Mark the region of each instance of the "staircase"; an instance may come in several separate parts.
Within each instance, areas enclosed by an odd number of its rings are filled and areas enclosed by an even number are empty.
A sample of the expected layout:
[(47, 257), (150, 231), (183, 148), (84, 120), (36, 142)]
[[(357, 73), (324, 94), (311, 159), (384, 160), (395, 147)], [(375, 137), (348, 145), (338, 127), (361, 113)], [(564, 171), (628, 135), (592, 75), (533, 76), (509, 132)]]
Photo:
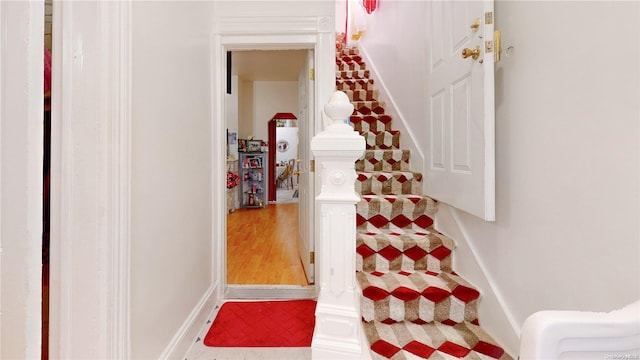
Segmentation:
[(357, 233), (356, 238), (357, 280), (362, 291), (361, 302), (363, 327), (374, 359), (412, 359), (419, 358), (442, 359), (512, 359), (479, 325), (477, 311), (479, 291), (452, 270), (452, 255), (455, 242), (433, 229), (433, 220), (437, 210), (437, 201), (423, 195), (422, 174), (410, 170), (410, 151), (400, 149), (400, 132), (392, 129), (392, 118), (385, 113), (385, 104), (379, 100), (378, 92), (356, 48), (346, 48), (337, 53), (336, 89), (346, 93), (355, 108), (350, 120), (353, 126), (366, 139), (366, 152), (356, 163), (357, 180), (355, 186), (361, 197), (356, 208)]

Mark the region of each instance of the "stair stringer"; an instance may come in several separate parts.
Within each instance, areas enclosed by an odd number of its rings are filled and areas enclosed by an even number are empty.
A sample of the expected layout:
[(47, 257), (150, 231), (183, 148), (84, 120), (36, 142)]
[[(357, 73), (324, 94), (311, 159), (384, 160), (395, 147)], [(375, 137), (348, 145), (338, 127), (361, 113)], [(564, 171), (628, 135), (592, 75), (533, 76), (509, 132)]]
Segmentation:
[(520, 328), (508, 307), (494, 280), (487, 271), (482, 259), (478, 256), (473, 243), (469, 241), (469, 237), (460, 224), (459, 218), (456, 213), (458, 210), (445, 203), (439, 202), (434, 224), (435, 229), (452, 239), (456, 244), (455, 255), (453, 259), (453, 267), (455, 271), (473, 284), (482, 294), (478, 303), (478, 313), (482, 315), (479, 319), (481, 325), (515, 360), (520, 346)]
[[(391, 116), (393, 121), (394, 130), (399, 130), (402, 135), (401, 140), (401, 149), (410, 150), (412, 171), (419, 172), (424, 174), (425, 154), (418, 145), (417, 136), (407, 124), (404, 116), (398, 108), (394, 99), (387, 90), (384, 80), (380, 77), (375, 64), (369, 56), (363, 44), (358, 44), (359, 53), (370, 72), (369, 78), (374, 79), (376, 88), (379, 90), (379, 100), (385, 102), (385, 113)], [(425, 190), (423, 184), (423, 191)]]

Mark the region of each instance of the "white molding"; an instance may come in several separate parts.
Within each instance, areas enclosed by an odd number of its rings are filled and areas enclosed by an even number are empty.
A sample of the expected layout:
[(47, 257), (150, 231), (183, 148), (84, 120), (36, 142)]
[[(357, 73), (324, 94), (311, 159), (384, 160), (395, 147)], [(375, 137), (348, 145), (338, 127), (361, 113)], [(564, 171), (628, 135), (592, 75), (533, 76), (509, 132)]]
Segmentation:
[(319, 16), (295, 17), (276, 17), (223, 17), (219, 18), (215, 25), (214, 33), (223, 34), (227, 36), (240, 34), (247, 35), (262, 36), (266, 34), (285, 34), (289, 35), (298, 34), (312, 34), (322, 32), (332, 32), (332, 27), (330, 26), (331, 18)]
[(226, 198), (226, 141), (219, 138), (222, 134), (226, 134), (226, 123), (225, 94), (226, 84), (224, 70), (226, 62), (226, 53), (222, 44), (222, 36), (215, 33), (212, 37), (212, 48), (211, 53), (212, 59), (211, 70), (212, 97), (211, 140), (211, 173), (211, 200), (212, 226), (211, 230), (212, 238), (212, 273), (214, 277), (212, 281), (215, 285), (217, 298), (223, 298), (226, 285), (226, 240), (227, 236), (226, 225), (227, 210), (225, 204), (218, 200)]
[(94, 3), (54, 2), (53, 75), (51, 166), (51, 233), (50, 358), (130, 358), (129, 312), (130, 282), (130, 197), (131, 75), (131, 2), (98, 2)]
[[(3, 66), (6, 62), (5, 57), (7, 51), (4, 50), (4, 46), (0, 46), (0, 121), (5, 118), (4, 113), (5, 106), (4, 102), (3, 89), (9, 85), (4, 83)], [(2, 330), (2, 315), (3, 311), (2, 300), (2, 277), (0, 272), (0, 354), (2, 354), (2, 345), (3, 341)], [(0, 39), (5, 39), (4, 14), (3, 7), (0, 3)], [(3, 243), (2, 221), (0, 221), (0, 270), (2, 267), (2, 263), (3, 255), (2, 251), (3, 247)], [(2, 157), (2, 126), (0, 126), (0, 160)], [(2, 196), (2, 191), (3, 185), (1, 180), (0, 182), (0, 205), (2, 204), (3, 197)], [(2, 166), (0, 166), (0, 179), (3, 178)], [(2, 214), (2, 205), (0, 208), (0, 220), (3, 219)]]
[(225, 299), (292, 299), (308, 299), (316, 297), (315, 290), (315, 286), (287, 285), (234, 285), (228, 284), (225, 295)]
[[(312, 125), (316, 134), (320, 128), (320, 111), (334, 91), (335, 85), (334, 36), (330, 17), (320, 16), (316, 17), (302, 17), (287, 23), (294, 18), (272, 17), (221, 17), (217, 19), (212, 35), (212, 131), (213, 146), (212, 151), (212, 203), (214, 207), (212, 211), (212, 239), (226, 239), (226, 207), (216, 199), (225, 199), (226, 141), (220, 134), (226, 134), (225, 107), (224, 102), (226, 51), (235, 50), (313, 49), (315, 54), (316, 74), (315, 105), (315, 120)], [(213, 273), (217, 276), (218, 291), (223, 292), (227, 290), (226, 277), (226, 241), (214, 241)]]
[(63, 208), (60, 195), (70, 193), (73, 183), (68, 176), (72, 170), (71, 163), (62, 160), (71, 158), (69, 154), (70, 128), (61, 126), (59, 119), (70, 112), (70, 105), (72, 101), (71, 70), (71, 64), (63, 62), (63, 54), (71, 54), (71, 26), (63, 26), (71, 17), (71, 2), (53, 2), (53, 31), (56, 35), (52, 41), (52, 77), (51, 90), (53, 95), (51, 101), (51, 130), (50, 205), (50, 236), (56, 243), (52, 243), (50, 247), (50, 302), (49, 325), (49, 358), (63, 358), (69, 350), (71, 338), (69, 320), (72, 310), (68, 301), (72, 284), (69, 280), (64, 282), (64, 289), (61, 279), (68, 279), (71, 270), (68, 262), (62, 262), (72, 254), (66, 248), (65, 244), (62, 240), (70, 237), (70, 228), (62, 225), (62, 220), (68, 221), (70, 210), (73, 206), (73, 198), (67, 198)]
[(193, 344), (194, 339), (196, 339), (203, 328), (215, 308), (216, 304), (220, 303), (220, 299), (216, 295), (219, 290), (212, 286), (208, 289), (182, 325), (178, 330), (168, 345), (159, 357), (159, 359), (175, 359), (184, 358)]
[(112, 243), (110, 269), (106, 272), (113, 275), (110, 282), (113, 308), (111, 312), (110, 341), (110, 357), (115, 358), (126, 359), (130, 358), (130, 290), (131, 236), (131, 130), (132, 111), (130, 99), (131, 95), (131, 32), (132, 22), (130, 2), (105, 3), (110, 6), (101, 12), (108, 15), (106, 23), (111, 24), (109, 37), (113, 37), (111, 48), (113, 62), (108, 82), (112, 87), (108, 91), (114, 95), (109, 113), (113, 115), (113, 123), (110, 129), (112, 142), (109, 167), (111, 204), (110, 222)]

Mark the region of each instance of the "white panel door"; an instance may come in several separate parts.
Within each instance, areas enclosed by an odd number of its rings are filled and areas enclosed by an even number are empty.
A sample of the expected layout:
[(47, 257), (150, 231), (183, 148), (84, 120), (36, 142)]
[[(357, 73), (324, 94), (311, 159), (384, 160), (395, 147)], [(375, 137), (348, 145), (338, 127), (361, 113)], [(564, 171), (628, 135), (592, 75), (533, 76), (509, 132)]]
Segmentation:
[(314, 81), (311, 77), (311, 72), (314, 66), (314, 50), (307, 50), (307, 60), (299, 75), (298, 82), (299, 109), (298, 130), (299, 143), (298, 148), (298, 167), (299, 219), (298, 250), (309, 284), (314, 283), (314, 266), (311, 253), (314, 252), (314, 240), (313, 215), (315, 194), (314, 193), (314, 178), (309, 170), (310, 154), (310, 143), (313, 136), (314, 126)]
[[(495, 221), (495, 153), (494, 130), (495, 125), (494, 104), (494, 32), (493, 1), (430, 1), (428, 5), (427, 30), (428, 47), (427, 90), (427, 113), (429, 121), (429, 153), (426, 170), (426, 189), (429, 196), (489, 221)], [(463, 49), (480, 50), (476, 60), (471, 56), (463, 58)], [(476, 29), (471, 25), (478, 24)]]

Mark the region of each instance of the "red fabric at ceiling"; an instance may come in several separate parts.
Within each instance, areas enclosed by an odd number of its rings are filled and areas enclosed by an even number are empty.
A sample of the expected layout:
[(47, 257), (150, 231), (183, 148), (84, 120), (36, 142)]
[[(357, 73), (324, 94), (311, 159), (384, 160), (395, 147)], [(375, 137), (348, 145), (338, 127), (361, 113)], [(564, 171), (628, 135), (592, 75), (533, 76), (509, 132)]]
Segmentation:
[(271, 118), (274, 119), (292, 119), (297, 120), (297, 118), (294, 114), (290, 113), (277, 113)]
[(378, 0), (363, 0), (363, 5), (367, 13), (370, 14), (374, 12), (377, 8)]

